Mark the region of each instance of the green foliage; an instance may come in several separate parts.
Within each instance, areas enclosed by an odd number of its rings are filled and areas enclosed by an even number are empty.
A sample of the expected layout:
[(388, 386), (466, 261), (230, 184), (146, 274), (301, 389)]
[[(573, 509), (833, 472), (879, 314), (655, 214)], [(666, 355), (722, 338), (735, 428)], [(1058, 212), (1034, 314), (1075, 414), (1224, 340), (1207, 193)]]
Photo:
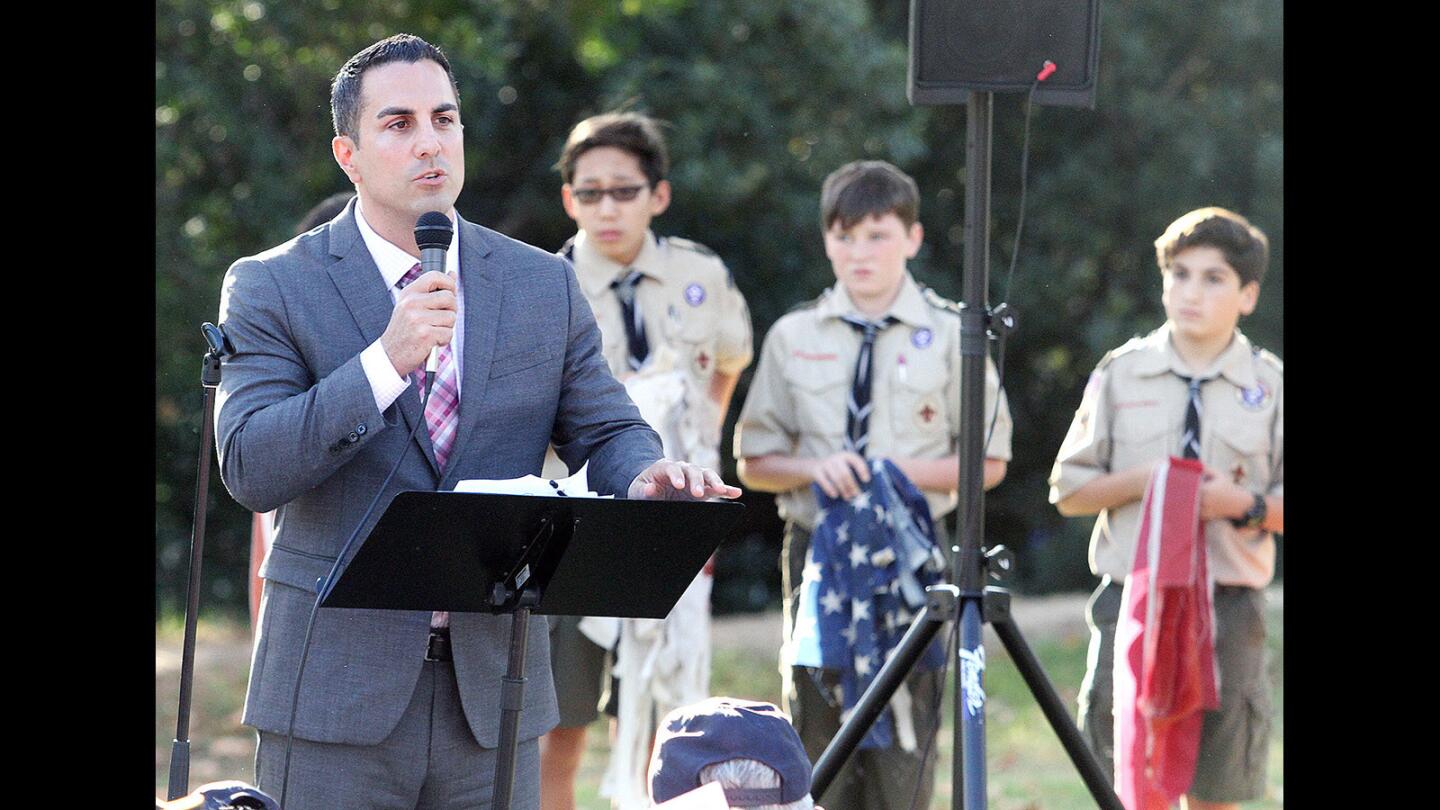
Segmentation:
[[(818, 189), (825, 174), (862, 156), (891, 160), (913, 175), (921, 187), (926, 243), (914, 272), (948, 296), (958, 297), (964, 188), (964, 108), (913, 108), (905, 101), (906, 16), (901, 4), (844, 0), (685, 0), (436, 2), (307, 0), (281, 3), (159, 0), (156, 21), (156, 454), (157, 610), (182, 605), (201, 407), (199, 324), (217, 313), (220, 278), (231, 261), (287, 240), (297, 219), (315, 202), (347, 186), (329, 153), (328, 81), (346, 58), (377, 38), (407, 30), (442, 46), (457, 74), (465, 130), (467, 183), (457, 206), (466, 217), (542, 247), (557, 248), (573, 229), (560, 207), (555, 161), (570, 125), (587, 115), (627, 103), (669, 121), (675, 200), (656, 231), (696, 238), (724, 256), (751, 305), (757, 342), (778, 316), (831, 283), (818, 232)], [(1280, 354), (1283, 273), (1281, 11), (1278, 4), (1236, 0), (1180, 7), (1154, 0), (1104, 4), (1097, 110), (1034, 108), (1025, 235), (1012, 289), (1003, 281), (1017, 214), (1022, 98), (995, 98), (991, 301), (1009, 300), (1021, 317), (1007, 357), (1007, 386), (1017, 425), (1015, 454), (1006, 483), (988, 496), (989, 536), (1019, 551), (1022, 588), (1046, 589), (1088, 583), (1082, 555), (1089, 521), (1062, 521), (1045, 502), (1045, 477), (1089, 370), (1105, 350), (1161, 321), (1151, 241), (1176, 214), (1200, 205), (1220, 203), (1245, 213), (1272, 236), (1273, 257), (1260, 312), (1243, 325), (1256, 341)], [(204, 604), (237, 607), (243, 604), (249, 518), (213, 476)], [(735, 412), (747, 389), (748, 374), (737, 390)]]

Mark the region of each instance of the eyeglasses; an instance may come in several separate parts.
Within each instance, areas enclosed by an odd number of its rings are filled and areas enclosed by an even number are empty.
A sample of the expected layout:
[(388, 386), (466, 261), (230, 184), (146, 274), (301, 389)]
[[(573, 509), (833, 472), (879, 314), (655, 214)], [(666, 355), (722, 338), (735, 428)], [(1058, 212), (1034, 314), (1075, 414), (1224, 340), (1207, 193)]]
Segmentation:
[(581, 188), (573, 189), (572, 192), (577, 201), (583, 204), (591, 204), (600, 202), (606, 195), (610, 195), (618, 202), (626, 202), (634, 200), (646, 186), (642, 185), (622, 186), (605, 189), (595, 188)]

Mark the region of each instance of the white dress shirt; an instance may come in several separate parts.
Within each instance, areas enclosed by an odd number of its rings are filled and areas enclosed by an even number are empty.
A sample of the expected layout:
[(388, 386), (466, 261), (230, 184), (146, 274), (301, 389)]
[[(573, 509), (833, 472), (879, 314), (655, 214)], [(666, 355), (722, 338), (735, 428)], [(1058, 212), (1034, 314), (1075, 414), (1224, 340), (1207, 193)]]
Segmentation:
[[(398, 301), (401, 291), (396, 284), (419, 260), (382, 237), (369, 225), (364, 216), (360, 200), (356, 198), (356, 222), (363, 240), (382, 277), (393, 300)], [(383, 412), (411, 386), (411, 378), (400, 376), (396, 371), (379, 339), (361, 352), (361, 362), (369, 383), (379, 412)], [(460, 263), (459, 232), (458, 226), (454, 231), (445, 258), (445, 272), (457, 281), (457, 318), (451, 345), (457, 372), (455, 383), (458, 397), (463, 368), (464, 302), (463, 286), (459, 284)], [(453, 208), (449, 214), (452, 224), (457, 221)]]

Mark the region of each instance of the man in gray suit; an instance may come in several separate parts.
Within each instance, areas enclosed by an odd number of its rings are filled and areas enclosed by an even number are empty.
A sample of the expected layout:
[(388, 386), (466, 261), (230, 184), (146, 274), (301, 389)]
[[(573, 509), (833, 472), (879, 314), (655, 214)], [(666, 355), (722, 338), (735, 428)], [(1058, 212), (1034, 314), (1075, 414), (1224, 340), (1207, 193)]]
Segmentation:
[[(399, 34), (352, 56), (332, 85), (333, 154), (358, 195), (331, 223), (231, 266), (224, 281), (220, 315), (236, 350), (225, 362), (218, 399), (217, 442), (223, 480), (236, 501), (257, 512), (278, 508), (278, 536), (261, 574), (266, 579), (243, 722), (258, 729), (257, 783), (278, 798), (285, 758), (285, 733), (314, 591), (422, 418), (424, 425), (383, 497), (409, 489), (450, 489), (461, 478), (511, 478), (539, 471), (549, 442), (573, 470), (588, 459), (590, 485), (601, 493), (638, 498), (736, 497), (713, 471), (662, 459), (660, 442), (606, 368), (597, 328), (568, 262), (461, 219), (452, 206), (463, 184), (464, 162), (458, 95), (447, 60), (439, 50), (415, 37)], [(490, 804), (498, 738), (500, 688), (509, 638), (508, 616), (329, 609), (318, 611), (294, 722), (294, 745), (283, 804), (287, 808), (472, 808)], [(513, 805), (538, 806), (537, 738), (558, 720), (546, 645), (530, 649)], [(418, 271), (414, 223), (427, 210), (446, 213), (455, 225), (446, 273)], [(440, 365), (424, 415), (415, 378), (433, 347), (440, 347)], [(535, 617), (530, 633), (544, 639), (546, 619)]]

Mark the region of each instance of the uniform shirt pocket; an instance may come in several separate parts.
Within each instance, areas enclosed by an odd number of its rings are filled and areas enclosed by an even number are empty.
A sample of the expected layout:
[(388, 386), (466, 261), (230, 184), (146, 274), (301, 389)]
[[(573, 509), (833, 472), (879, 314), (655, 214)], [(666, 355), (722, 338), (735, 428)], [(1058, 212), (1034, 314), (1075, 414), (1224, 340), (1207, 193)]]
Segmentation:
[(1238, 422), (1216, 426), (1214, 466), (1230, 475), (1233, 482), (1254, 492), (1265, 492), (1270, 483), (1269, 455), (1270, 437), (1264, 425), (1251, 422)]
[[(951, 428), (945, 396), (947, 383), (943, 359), (937, 355), (923, 356), (917, 359), (909, 357), (903, 372), (898, 364), (893, 367), (890, 376), (892, 380), (890, 406), (893, 435), (897, 437), (912, 435), (945, 435)], [(984, 414), (987, 430), (992, 413), (988, 407)], [(878, 367), (876, 377), (881, 376)]]
[(831, 437), (841, 436), (845, 433), (847, 405), (851, 383), (851, 371), (837, 360), (821, 361), (800, 361), (792, 366), (792, 384), (795, 397), (795, 419), (801, 433)]
[(1182, 428), (1170, 425), (1158, 407), (1121, 408), (1116, 411), (1111, 433), (1112, 449), (1111, 469), (1118, 471), (1143, 463), (1157, 461), (1171, 455), (1172, 433), (1178, 447), (1178, 434)]

